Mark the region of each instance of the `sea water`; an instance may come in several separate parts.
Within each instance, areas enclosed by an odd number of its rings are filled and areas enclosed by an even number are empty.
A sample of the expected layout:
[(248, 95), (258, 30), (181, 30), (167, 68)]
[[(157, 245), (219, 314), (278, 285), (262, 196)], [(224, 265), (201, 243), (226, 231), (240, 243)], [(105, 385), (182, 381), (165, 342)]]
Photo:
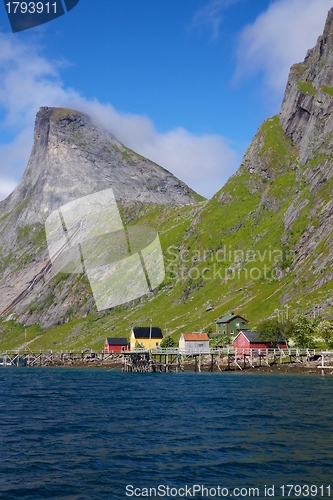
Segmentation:
[(8, 500), (22, 499), (111, 500), (131, 498), (333, 498), (333, 376), (245, 373), (179, 373), (167, 374), (123, 373), (116, 370), (63, 368), (8, 368), (0, 368), (0, 410), (1, 438), (0, 498)]

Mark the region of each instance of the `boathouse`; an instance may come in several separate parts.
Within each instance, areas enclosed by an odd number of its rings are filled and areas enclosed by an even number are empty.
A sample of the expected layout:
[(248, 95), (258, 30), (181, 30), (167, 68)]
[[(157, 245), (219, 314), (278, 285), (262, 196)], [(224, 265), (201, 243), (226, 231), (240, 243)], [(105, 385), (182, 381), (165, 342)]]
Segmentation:
[(134, 327), (131, 332), (130, 341), (130, 349), (133, 350), (139, 347), (146, 349), (155, 349), (160, 346), (163, 336), (161, 328), (157, 327), (147, 326), (149, 327)]
[(107, 338), (104, 343), (104, 353), (107, 354), (124, 352), (129, 350), (129, 347), (128, 342), (126, 338)]
[[(233, 342), (234, 349), (242, 350), (243, 354), (249, 354), (251, 350), (264, 350), (268, 349), (272, 347), (272, 342), (258, 339), (258, 333), (253, 331), (241, 331), (236, 337)], [(280, 343), (278, 341), (277, 347), (281, 349), (285, 349), (288, 347), (285, 339), (281, 339)]]
[(240, 331), (249, 330), (248, 324), (249, 320), (233, 312), (223, 316), (215, 320), (216, 326), (216, 334), (220, 335), (221, 334), (231, 335), (236, 334)]
[(205, 333), (182, 333), (179, 340), (179, 352), (186, 355), (197, 354), (204, 354), (210, 352), (209, 343), (209, 336)]

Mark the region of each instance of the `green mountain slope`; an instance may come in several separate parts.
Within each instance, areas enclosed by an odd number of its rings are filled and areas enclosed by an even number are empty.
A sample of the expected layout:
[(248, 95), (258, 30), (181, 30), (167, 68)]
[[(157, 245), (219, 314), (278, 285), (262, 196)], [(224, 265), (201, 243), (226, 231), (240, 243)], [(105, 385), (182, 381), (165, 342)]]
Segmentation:
[[(34, 296), (25, 297), (18, 308), (7, 311), (0, 325), (0, 348), (22, 348), (27, 340), (30, 349), (78, 350), (87, 348), (101, 350), (106, 336), (129, 336), (131, 327), (149, 324), (150, 320), (176, 339), (185, 331), (197, 331), (210, 326), (215, 331), (215, 319), (226, 313), (234, 311), (249, 319), (251, 329), (263, 319), (279, 315), (280, 319), (303, 313), (310, 316), (319, 314), (325, 318), (333, 317), (333, 203), (332, 199), (333, 185), (332, 151), (333, 143), (333, 8), (329, 13), (323, 34), (314, 48), (309, 51), (304, 62), (291, 68), (287, 86), (280, 114), (267, 120), (262, 124), (245, 154), (240, 168), (211, 200), (185, 204), (158, 204), (145, 202), (121, 206), (123, 219), (129, 225), (146, 225), (159, 232), (167, 277), (157, 290), (142, 298), (111, 310), (97, 312), (86, 276), (60, 274), (36, 285)], [(20, 236), (21, 246), (30, 245), (28, 254), (43, 255), (46, 246), (42, 231), (22, 228)], [(51, 315), (52, 310), (61, 311), (50, 327), (42, 329), (35, 325)], [(23, 273), (32, 262), (20, 263)], [(23, 322), (30, 326), (24, 329)]]

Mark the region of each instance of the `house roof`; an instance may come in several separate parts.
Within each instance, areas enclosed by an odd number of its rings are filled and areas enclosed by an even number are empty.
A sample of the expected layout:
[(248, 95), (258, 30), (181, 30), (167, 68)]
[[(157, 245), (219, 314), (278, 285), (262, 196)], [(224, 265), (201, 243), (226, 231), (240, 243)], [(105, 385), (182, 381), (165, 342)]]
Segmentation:
[[(251, 343), (269, 343), (270, 345), (271, 341), (270, 340), (258, 339), (257, 337), (258, 333), (254, 331), (240, 331), (238, 335), (236, 336), (234, 340), (240, 335), (243, 334), (247, 340)], [(279, 340), (280, 343), (284, 343), (286, 342), (284, 338), (282, 336)]]
[(248, 341), (252, 343), (263, 343), (266, 341), (257, 339), (257, 332), (253, 331), (241, 331), (240, 334), (243, 334)]
[(157, 327), (134, 327), (132, 330), (135, 338), (146, 339), (152, 338), (153, 339), (162, 339), (163, 337), (162, 331), (161, 328)]
[(225, 315), (221, 317), (216, 320), (216, 323), (229, 323), (231, 320), (239, 318), (246, 322), (247, 323), (250, 321), (241, 316), (237, 314), (231, 313), (232, 314)]
[(128, 342), (126, 338), (107, 338), (106, 340), (109, 346), (110, 345), (119, 346), (128, 345)]
[(185, 341), (208, 341), (209, 339), (208, 335), (205, 333), (184, 333), (182, 334)]

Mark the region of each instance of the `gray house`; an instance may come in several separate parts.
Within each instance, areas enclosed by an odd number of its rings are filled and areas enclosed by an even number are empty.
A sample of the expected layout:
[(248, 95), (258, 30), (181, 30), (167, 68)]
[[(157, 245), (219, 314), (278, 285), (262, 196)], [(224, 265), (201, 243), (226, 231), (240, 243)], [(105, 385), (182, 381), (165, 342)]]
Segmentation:
[(194, 354), (205, 354), (210, 352), (209, 343), (209, 336), (205, 333), (182, 333), (180, 337), (179, 344), (179, 352), (183, 354), (189, 355)]

